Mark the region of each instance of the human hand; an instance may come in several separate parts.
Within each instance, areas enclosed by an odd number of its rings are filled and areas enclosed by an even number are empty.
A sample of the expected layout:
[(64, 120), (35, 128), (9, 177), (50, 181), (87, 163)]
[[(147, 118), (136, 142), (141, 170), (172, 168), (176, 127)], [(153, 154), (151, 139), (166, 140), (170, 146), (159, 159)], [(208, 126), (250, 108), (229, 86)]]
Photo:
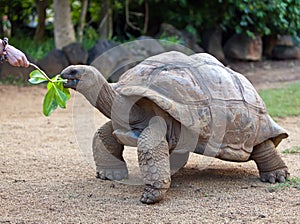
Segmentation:
[(7, 56), (7, 60), (12, 66), (23, 67), (27, 67), (29, 66), (29, 62), (27, 58), (23, 52), (16, 48), (10, 45), (7, 45), (6, 48)]

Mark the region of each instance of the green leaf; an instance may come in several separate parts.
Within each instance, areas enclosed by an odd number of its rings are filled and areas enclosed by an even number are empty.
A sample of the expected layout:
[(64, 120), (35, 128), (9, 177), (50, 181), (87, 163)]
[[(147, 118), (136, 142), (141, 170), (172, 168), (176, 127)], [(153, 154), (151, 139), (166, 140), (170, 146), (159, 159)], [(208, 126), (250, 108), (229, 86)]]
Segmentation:
[(43, 110), (45, 115), (48, 116), (55, 110), (58, 106), (62, 108), (66, 108), (66, 103), (69, 98), (70, 100), (70, 93), (69, 89), (65, 88), (63, 85), (64, 79), (63, 79), (58, 75), (51, 79), (52, 82), (48, 82), (47, 87), (48, 91), (45, 97)]
[(53, 83), (52, 82), (48, 82), (47, 85), (47, 89), (49, 90), (53, 87)]
[(66, 102), (68, 99), (67, 95), (61, 90), (57, 87), (57, 83), (53, 84), (53, 85), (55, 92), (55, 98), (58, 104), (61, 108), (66, 108)]
[[(57, 88), (63, 92), (64, 92), (64, 93), (67, 97), (67, 99), (70, 99), (70, 93), (69, 89), (64, 87), (63, 84), (63, 82), (59, 82), (55, 83)], [(60, 79), (58, 80), (62, 80), (64, 79)]]
[(31, 78), (28, 81), (32, 84), (37, 84), (47, 81), (47, 78), (43, 76), (41, 72), (37, 70), (35, 70), (31, 72), (29, 76)]
[(57, 81), (60, 77), (60, 75), (58, 75), (54, 76), (52, 79), (51, 77), (52, 82), (57, 82)]
[(62, 108), (66, 108), (66, 103), (67, 101), (70, 97), (70, 93), (69, 89), (64, 87), (63, 83), (68, 81), (67, 80), (62, 78), (60, 75), (56, 75), (56, 76), (51, 78), (51, 79), (41, 70), (35, 65), (31, 63), (30, 64), (34, 67), (38, 69), (30, 73), (30, 77), (29, 82), (33, 84), (36, 84), (47, 81), (47, 90), (48, 90), (44, 97), (43, 106), (43, 112), (45, 116), (49, 116), (58, 106)]
[(45, 116), (48, 116), (57, 108), (58, 104), (58, 103), (55, 96), (55, 88), (52, 86), (48, 91), (45, 96), (44, 98), (43, 107), (43, 112)]

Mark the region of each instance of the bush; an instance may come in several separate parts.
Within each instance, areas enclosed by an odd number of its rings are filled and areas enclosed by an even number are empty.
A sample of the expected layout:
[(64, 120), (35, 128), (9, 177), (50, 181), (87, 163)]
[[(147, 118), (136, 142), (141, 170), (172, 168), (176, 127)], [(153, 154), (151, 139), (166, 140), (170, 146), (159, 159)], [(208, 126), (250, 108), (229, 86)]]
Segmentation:
[[(277, 34), (291, 34), (295, 36), (300, 32), (300, 0), (223, 0), (199, 1), (175, 0), (166, 2), (160, 6), (161, 10), (165, 11), (164, 16), (164, 20), (171, 23), (176, 27), (182, 28), (191, 25), (201, 29), (212, 28), (219, 26), (226, 30), (231, 30), (237, 33), (245, 33), (250, 36), (254, 36), (254, 34), (264, 35)], [(171, 10), (167, 10), (168, 7)]]
[(277, 34), (291, 34), (295, 36), (297, 35), (300, 29), (300, 0), (238, 0), (240, 1), (232, 0), (222, 0), (218, 1), (225, 5), (224, 9), (225, 11), (223, 25), (225, 27), (234, 29), (236, 33), (245, 33), (250, 36), (254, 36), (254, 34), (266, 35)]
[(49, 38), (45, 39), (42, 43), (40, 42), (34, 41), (33, 42), (32, 37), (21, 37), (21, 35), (17, 35), (9, 39), (10, 44), (11, 44), (16, 47), (25, 52), (32, 58), (38, 60), (42, 59), (45, 55), (55, 47), (54, 42), (54, 38)]

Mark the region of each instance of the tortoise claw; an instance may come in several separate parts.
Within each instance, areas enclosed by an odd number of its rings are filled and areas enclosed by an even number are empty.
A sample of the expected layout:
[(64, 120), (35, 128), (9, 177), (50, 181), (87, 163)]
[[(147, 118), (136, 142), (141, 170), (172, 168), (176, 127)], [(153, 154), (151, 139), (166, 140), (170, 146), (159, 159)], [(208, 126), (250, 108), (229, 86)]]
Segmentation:
[(287, 168), (281, 168), (283, 169), (278, 169), (273, 171), (265, 172), (260, 172), (260, 177), (261, 181), (266, 182), (272, 183), (273, 184), (277, 182), (282, 183), (286, 181), (286, 179), (289, 175)]
[(101, 168), (97, 167), (96, 179), (97, 178), (104, 180), (115, 180), (119, 181), (124, 179), (128, 179), (128, 172), (127, 167), (117, 168)]
[(153, 187), (149, 185), (145, 187), (140, 200), (142, 203), (149, 204), (153, 204), (158, 202), (162, 200), (167, 190), (168, 189), (158, 189)]
[(286, 180), (286, 178), (282, 176), (280, 176), (278, 180), (280, 183), (284, 183)]

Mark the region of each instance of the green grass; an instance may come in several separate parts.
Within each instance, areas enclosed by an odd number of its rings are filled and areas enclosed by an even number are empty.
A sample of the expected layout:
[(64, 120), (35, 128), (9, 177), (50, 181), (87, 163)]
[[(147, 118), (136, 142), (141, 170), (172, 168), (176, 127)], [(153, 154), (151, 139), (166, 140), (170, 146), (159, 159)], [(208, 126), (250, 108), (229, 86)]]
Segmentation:
[[(54, 37), (49, 37), (46, 36), (44, 41), (40, 42), (33, 39), (33, 34), (30, 34), (30, 35), (26, 37), (18, 35), (16, 35), (9, 39), (9, 43), (27, 54), (32, 58), (36, 60), (39, 60), (45, 57), (51, 50), (55, 48)], [(83, 42), (82, 40), (83, 47), (87, 50), (94, 46), (94, 45), (99, 38), (98, 34), (97, 33), (94, 29), (87, 27), (84, 31)]]
[(289, 154), (291, 154), (300, 153), (300, 146), (295, 146), (289, 149), (284, 150), (282, 153)]
[(23, 79), (15, 76), (13, 75), (9, 75), (1, 79), (0, 80), (0, 84), (7, 85), (24, 86), (29, 86), (30, 84), (30, 83)]
[(12, 45), (25, 52), (32, 58), (38, 60), (42, 59), (45, 55), (53, 49), (55, 48), (54, 42), (54, 38), (50, 38), (44, 39), (46, 40), (42, 42), (34, 41), (32, 37), (24, 37), (20, 38), (16, 37), (12, 37), (9, 41), (11, 45)]
[(295, 188), (299, 190), (300, 190), (300, 178), (298, 177), (292, 177), (294, 178), (289, 178), (285, 181), (287, 182), (282, 183), (278, 183), (275, 185), (269, 188), (268, 189), (272, 191), (273, 190), (275, 191), (276, 190), (284, 188)]
[(272, 117), (281, 117), (296, 116), (300, 116), (300, 82), (298, 82), (289, 85), (283, 88), (277, 89), (269, 89), (260, 91), (259, 94), (265, 102), (267, 109), (269, 113)]

